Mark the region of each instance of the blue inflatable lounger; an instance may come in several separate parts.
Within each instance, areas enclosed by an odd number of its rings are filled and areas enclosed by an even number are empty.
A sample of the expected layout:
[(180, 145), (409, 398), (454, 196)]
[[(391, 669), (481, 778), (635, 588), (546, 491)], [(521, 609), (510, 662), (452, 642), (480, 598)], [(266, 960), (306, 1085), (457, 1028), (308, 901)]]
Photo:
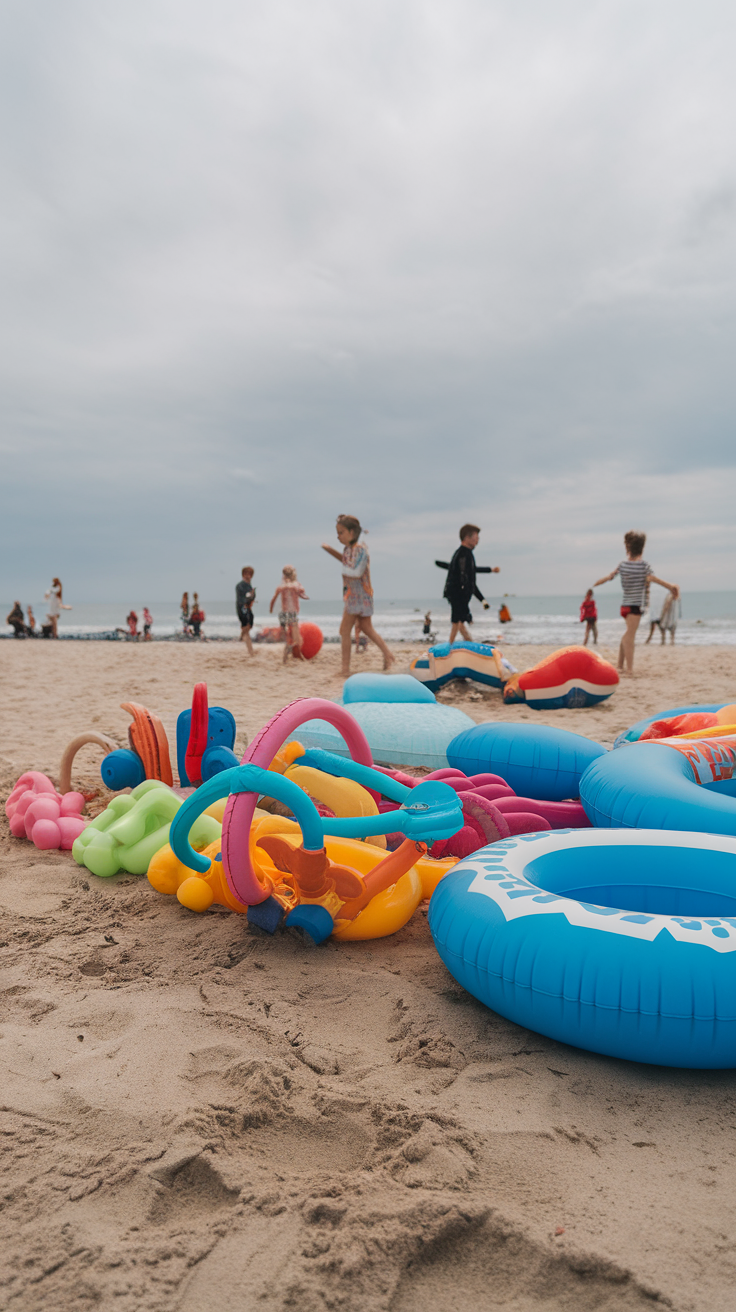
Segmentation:
[[(458, 734), (475, 725), (471, 718), (458, 709), (438, 705), (432, 692), (409, 675), (366, 674), (353, 675), (345, 681), (342, 697), (338, 700), (354, 717), (366, 735), (374, 760), (377, 764), (423, 766), (433, 769), (448, 767), (447, 746)], [(344, 756), (350, 755), (341, 734), (325, 721), (311, 719), (290, 736), (309, 748), (320, 748)]]
[[(500, 690), (511, 675), (517, 672), (514, 666), (497, 652), (493, 645), (470, 642), (460, 642), (451, 644), (441, 644), (431, 647), (425, 655), (415, 658), (410, 665), (411, 675), (434, 694), (448, 682), (457, 679), (469, 679)], [(499, 670), (499, 663), (506, 677), (502, 681)]]

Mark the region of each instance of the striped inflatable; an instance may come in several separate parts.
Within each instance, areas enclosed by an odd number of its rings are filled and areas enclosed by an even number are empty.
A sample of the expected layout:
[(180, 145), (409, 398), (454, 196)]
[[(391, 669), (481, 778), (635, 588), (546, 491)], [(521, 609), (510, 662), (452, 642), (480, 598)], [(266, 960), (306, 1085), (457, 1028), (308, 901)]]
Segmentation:
[(583, 707), (595, 705), (610, 697), (619, 681), (618, 673), (612, 665), (597, 654), (582, 646), (570, 646), (550, 654), (530, 670), (512, 677), (504, 684), (503, 693), (505, 702), (514, 703), (523, 702), (537, 710)]
[(452, 644), (440, 644), (433, 647), (424, 655), (414, 659), (410, 666), (410, 673), (434, 694), (453, 679), (470, 679), (500, 690), (508, 679), (516, 673), (515, 667), (507, 661), (493, 645), (470, 642), (459, 642)]

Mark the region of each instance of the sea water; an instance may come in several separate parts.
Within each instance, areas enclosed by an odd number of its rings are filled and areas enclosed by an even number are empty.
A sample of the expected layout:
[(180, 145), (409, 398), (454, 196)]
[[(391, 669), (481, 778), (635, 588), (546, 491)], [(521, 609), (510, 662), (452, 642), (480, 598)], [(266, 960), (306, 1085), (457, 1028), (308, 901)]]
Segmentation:
[[(489, 597), (490, 609), (485, 612), (477, 601), (471, 607), (474, 618), (471, 637), (478, 642), (497, 642), (504, 646), (527, 644), (555, 647), (582, 642), (585, 626), (579, 623), (580, 595), (536, 597), (528, 596)], [(736, 645), (736, 592), (683, 593), (675, 641), (682, 646)], [(438, 597), (388, 601), (376, 600), (374, 627), (388, 642), (428, 642), (422, 632), (425, 612), (431, 611), (431, 629), (435, 641), (445, 642), (449, 635), (449, 606)], [(142, 629), (142, 604), (139, 599), (125, 605), (83, 603), (70, 596), (72, 611), (63, 611), (59, 623), (59, 636), (91, 635), (126, 628), (125, 617), (132, 604)], [(233, 601), (201, 599), (207, 617), (202, 632), (209, 638), (236, 639), (240, 631)], [(619, 615), (620, 591), (597, 594), (599, 645), (618, 646), (624, 627)], [(327, 640), (337, 640), (342, 609), (340, 600), (302, 602), (301, 618), (318, 624)], [(182, 630), (178, 604), (147, 600), (154, 619), (153, 634), (155, 638), (172, 638)], [(651, 611), (643, 617), (636, 640), (641, 642), (648, 635), (650, 619), (659, 616), (665, 594), (658, 588), (653, 590)], [(278, 624), (276, 616), (270, 616), (265, 605), (255, 604), (253, 636), (261, 629)], [(38, 625), (45, 621), (46, 605), (42, 600), (32, 604)], [(499, 624), (498, 610), (504, 600), (512, 615), (511, 623)], [(4, 602), (0, 607), (3, 618), (10, 610), (13, 602)], [(652, 642), (660, 643), (660, 634), (656, 629)], [(11, 635), (11, 627), (3, 625), (0, 631)]]

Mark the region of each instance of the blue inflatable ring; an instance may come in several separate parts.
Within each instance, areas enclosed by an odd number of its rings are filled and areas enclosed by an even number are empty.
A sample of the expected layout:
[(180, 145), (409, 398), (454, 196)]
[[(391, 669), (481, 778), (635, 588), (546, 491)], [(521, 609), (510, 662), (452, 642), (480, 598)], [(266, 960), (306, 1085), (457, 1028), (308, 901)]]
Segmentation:
[(554, 1039), (594, 1052), (659, 1065), (711, 1069), (736, 1067), (736, 841), (722, 836), (639, 830), (566, 830), (519, 836), (494, 843), (460, 862), (437, 886), (429, 907), (429, 925), (440, 957), (458, 982), (487, 1006), (516, 1023)]
[(714, 739), (680, 740), (678, 747), (665, 740), (634, 743), (600, 757), (590, 764), (580, 780), (580, 801), (595, 828), (646, 828), (736, 835), (736, 781), (732, 777), (736, 768), (736, 750), (725, 741)]

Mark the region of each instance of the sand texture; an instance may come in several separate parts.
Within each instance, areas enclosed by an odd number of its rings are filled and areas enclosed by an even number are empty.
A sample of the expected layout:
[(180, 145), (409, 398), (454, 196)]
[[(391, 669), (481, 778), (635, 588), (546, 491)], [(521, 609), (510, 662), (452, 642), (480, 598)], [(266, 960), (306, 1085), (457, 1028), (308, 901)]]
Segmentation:
[[(381, 942), (311, 946), (294, 930), (268, 937), (218, 906), (198, 917), (136, 876), (96, 879), (64, 853), (44, 853), (10, 835), (3, 814), (0, 841), (0, 1026), (3, 1243), (0, 1252), (1, 1309), (139, 1312), (239, 1312), (243, 1309), (372, 1312), (590, 1312), (632, 1312), (661, 1306), (691, 1312), (732, 1308), (736, 1281), (734, 1072), (694, 1072), (648, 1067), (590, 1055), (521, 1029), (478, 1004), (453, 981), (433, 949), (424, 906), (402, 932)], [(339, 694), (339, 651), (328, 646), (312, 665), (281, 669), (279, 649), (262, 650), (252, 663), (237, 644), (2, 643), (1, 796), (27, 767), (57, 773), (63, 747), (79, 731), (95, 728), (124, 744), (129, 718), (118, 703), (138, 700), (161, 714), (170, 736), (197, 680), (236, 715), (241, 750), (270, 715), (295, 696)], [(536, 715), (469, 686), (441, 696), (476, 718), (555, 723), (610, 744), (618, 731), (646, 714), (685, 702), (736, 699), (736, 651), (637, 650), (638, 678), (625, 682), (602, 709)], [(100, 790), (98, 749), (86, 748), (78, 759), (74, 783)], [(546, 654), (537, 647), (508, 649), (520, 669)], [(397, 669), (406, 668), (410, 648), (397, 647)], [(355, 668), (379, 668), (371, 654)]]

